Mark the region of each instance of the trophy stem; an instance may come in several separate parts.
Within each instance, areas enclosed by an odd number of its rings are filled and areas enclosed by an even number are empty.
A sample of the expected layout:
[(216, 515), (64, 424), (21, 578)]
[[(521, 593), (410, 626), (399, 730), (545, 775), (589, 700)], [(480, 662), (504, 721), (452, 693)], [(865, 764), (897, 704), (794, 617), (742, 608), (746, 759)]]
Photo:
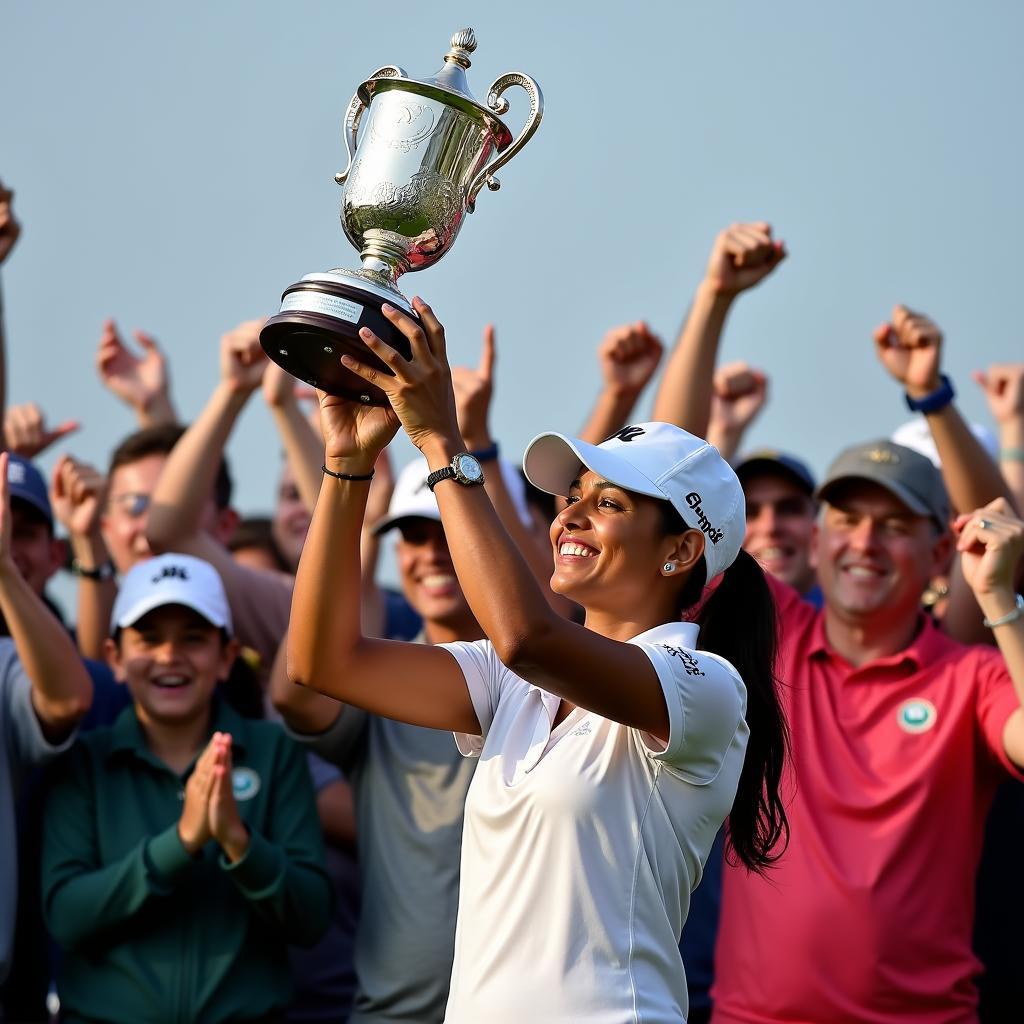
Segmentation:
[(397, 288), (397, 278), (409, 270), (411, 265), (408, 255), (410, 250), (410, 241), (399, 233), (381, 229), (367, 229), (363, 234), (363, 247), (360, 253), (362, 261), (362, 269), (375, 276), (379, 275), (384, 278), (389, 286)]

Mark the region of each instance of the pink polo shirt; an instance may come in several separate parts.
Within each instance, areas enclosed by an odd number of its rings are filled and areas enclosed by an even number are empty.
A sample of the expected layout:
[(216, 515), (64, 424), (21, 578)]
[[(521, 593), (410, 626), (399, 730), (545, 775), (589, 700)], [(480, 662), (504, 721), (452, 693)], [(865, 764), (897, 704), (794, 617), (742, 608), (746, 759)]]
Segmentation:
[(790, 847), (766, 879), (726, 865), (713, 994), (715, 1024), (823, 1024), (857, 1022), (884, 1024), (897, 1020), (943, 1024), (975, 1021), (977, 997), (972, 979), (981, 968), (971, 949), (976, 869), (982, 844), (984, 821), (996, 786), (1009, 771), (1019, 775), (1002, 748), (1002, 732), (1008, 716), (1020, 705), (1001, 655), (993, 648), (962, 645), (942, 634), (928, 618), (909, 648), (855, 669), (827, 645), (823, 614), (799, 599), (795, 591), (772, 580), (782, 626), (780, 670), (781, 692), (792, 734), (793, 759), (785, 781), (791, 836)]

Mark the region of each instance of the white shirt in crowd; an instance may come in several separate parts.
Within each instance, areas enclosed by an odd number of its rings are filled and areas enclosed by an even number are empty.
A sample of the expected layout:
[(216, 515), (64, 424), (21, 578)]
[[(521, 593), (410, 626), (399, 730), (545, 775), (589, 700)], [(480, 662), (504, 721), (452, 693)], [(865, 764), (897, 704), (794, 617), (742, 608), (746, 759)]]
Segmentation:
[(748, 738), (744, 682), (726, 660), (696, 649), (697, 625), (677, 622), (657, 627), (630, 640), (646, 653), (657, 671), (669, 710), (670, 734), (667, 746), (649, 735), (578, 708), (552, 729), (561, 699), (521, 679), (503, 665), (488, 640), (443, 645), (461, 666), (481, 727), (481, 736), (457, 735), (460, 751), (480, 759), (466, 802), (455, 958), (445, 1024), (642, 1024), (679, 1023), (687, 1014), (686, 982), (677, 945), (691, 897), (717, 833), (734, 800)]

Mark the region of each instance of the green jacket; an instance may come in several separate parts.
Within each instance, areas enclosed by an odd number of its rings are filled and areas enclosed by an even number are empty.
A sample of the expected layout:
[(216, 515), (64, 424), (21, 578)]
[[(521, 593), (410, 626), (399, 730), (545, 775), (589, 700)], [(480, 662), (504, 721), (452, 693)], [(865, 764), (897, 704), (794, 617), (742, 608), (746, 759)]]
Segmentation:
[(70, 1019), (138, 1024), (173, 1022), (204, 1024), (257, 1018), (289, 1003), (290, 983), (285, 944), (313, 945), (326, 929), (332, 902), (331, 885), (324, 869), (321, 831), (305, 757), (277, 724), (243, 719), (226, 704), (215, 701), (211, 731), (228, 731), (233, 737), (233, 784), (240, 813), (252, 836), (243, 859), (231, 865), (213, 841), (195, 859), (182, 847), (177, 830), (187, 776), (179, 777), (149, 752), (133, 707), (124, 710), (112, 726), (83, 736), (58, 766), (46, 808), (42, 866), (44, 915), (52, 934), (65, 951), (57, 989)]

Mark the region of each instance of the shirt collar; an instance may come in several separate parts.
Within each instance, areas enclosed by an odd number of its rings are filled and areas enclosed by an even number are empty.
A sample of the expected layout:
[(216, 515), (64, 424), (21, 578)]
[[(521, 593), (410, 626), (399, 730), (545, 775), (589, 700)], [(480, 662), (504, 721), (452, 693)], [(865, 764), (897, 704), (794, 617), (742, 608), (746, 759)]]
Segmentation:
[[(154, 758), (149, 749), (133, 703), (121, 711), (112, 727), (112, 741), (108, 753), (108, 758), (128, 754), (163, 765)], [(208, 738), (217, 731), (230, 733), (232, 739), (233, 753), (244, 754), (246, 733), (245, 720), (223, 699), (215, 697), (213, 701), (211, 723)]]
[[(946, 639), (931, 616), (921, 611), (918, 615), (918, 628), (909, 645), (901, 650), (861, 665), (854, 671), (860, 671), (870, 667), (892, 667), (907, 662), (917, 671), (937, 660), (945, 647)], [(843, 659), (829, 644), (826, 631), (824, 611), (818, 611), (813, 625), (808, 652), (809, 657), (825, 657)]]

